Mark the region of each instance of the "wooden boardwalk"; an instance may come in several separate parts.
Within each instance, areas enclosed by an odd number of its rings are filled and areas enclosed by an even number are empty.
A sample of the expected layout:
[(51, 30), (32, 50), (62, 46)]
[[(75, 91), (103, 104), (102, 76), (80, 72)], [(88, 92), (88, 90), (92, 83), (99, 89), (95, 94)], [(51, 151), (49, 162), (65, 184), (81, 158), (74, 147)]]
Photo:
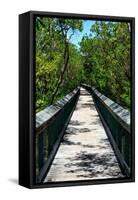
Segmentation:
[(123, 177), (120, 168), (113, 150), (111, 146), (104, 128), (102, 123), (100, 119), (93, 100), (92, 97), (85, 89), (81, 88), (81, 93), (77, 105), (69, 123), (56, 155), (54, 159), (50, 169), (44, 181), (45, 182), (51, 182), (81, 180), (95, 179), (116, 178)]

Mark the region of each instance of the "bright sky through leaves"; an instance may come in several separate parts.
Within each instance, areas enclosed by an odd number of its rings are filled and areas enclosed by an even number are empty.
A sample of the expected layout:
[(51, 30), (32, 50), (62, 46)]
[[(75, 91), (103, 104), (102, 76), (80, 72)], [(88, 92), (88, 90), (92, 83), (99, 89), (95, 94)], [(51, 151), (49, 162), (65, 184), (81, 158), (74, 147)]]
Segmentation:
[(75, 32), (75, 33), (71, 38), (70, 42), (74, 44), (78, 47), (80, 46), (79, 43), (80, 43), (83, 36), (85, 35), (89, 35), (91, 32), (90, 33), (91, 26), (96, 22), (92, 20), (83, 20), (83, 31), (82, 32), (78, 31)]

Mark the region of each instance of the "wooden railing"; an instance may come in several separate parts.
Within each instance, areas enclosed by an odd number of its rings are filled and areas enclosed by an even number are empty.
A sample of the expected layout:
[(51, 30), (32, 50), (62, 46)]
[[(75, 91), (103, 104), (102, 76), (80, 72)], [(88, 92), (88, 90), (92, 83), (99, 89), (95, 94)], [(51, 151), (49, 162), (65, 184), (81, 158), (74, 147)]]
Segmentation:
[(36, 166), (36, 181), (37, 183), (42, 182), (43, 179), (48, 171), (54, 157), (58, 148), (64, 132), (74, 109), (81, 89), (77, 88), (75, 90), (67, 95), (61, 100), (57, 101), (55, 104), (48, 107), (40, 112), (36, 114)]
[(132, 148), (132, 140), (130, 128), (130, 113), (129, 111), (113, 101), (102, 94), (96, 89), (87, 85), (83, 85), (83, 87), (89, 91), (92, 95), (94, 99), (95, 103), (104, 126), (106, 130), (114, 150), (117, 156), (121, 168), (123, 173), (127, 176), (131, 176), (131, 170), (132, 152), (131, 154)]

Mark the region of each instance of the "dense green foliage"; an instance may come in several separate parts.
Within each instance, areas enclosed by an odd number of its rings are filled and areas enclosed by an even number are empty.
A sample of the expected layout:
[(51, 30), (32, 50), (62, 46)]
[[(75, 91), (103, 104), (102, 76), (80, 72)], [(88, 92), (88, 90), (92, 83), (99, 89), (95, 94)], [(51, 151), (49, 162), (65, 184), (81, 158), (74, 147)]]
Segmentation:
[(36, 113), (47, 106), (53, 103), (71, 91), (81, 83), (85, 83), (91, 85), (93, 85), (106, 95), (115, 101), (128, 108), (130, 107), (130, 57), (130, 32), (128, 23), (110, 22), (95, 22), (91, 29), (91, 34), (83, 36), (79, 48), (74, 44), (71, 43), (72, 36), (78, 32), (83, 32), (83, 20), (55, 18), (43, 18), (37, 17), (36, 20)]
[(83, 59), (82, 59), (85, 72), (85, 80), (84, 80), (87, 84), (94, 85), (98, 88), (97, 89), (115, 101), (124, 106), (128, 108), (130, 107), (130, 49), (130, 38), (129, 25), (126, 23), (101, 22), (97, 22), (91, 27), (91, 31), (95, 37), (90, 37), (86, 36), (82, 38), (81, 45), (81, 50)]
[(82, 20), (70, 20), (55, 18), (56, 19), (48, 18), (37, 18), (36, 25), (36, 112), (42, 109), (46, 106), (52, 103), (63, 96), (67, 93), (74, 89), (79, 83), (81, 78), (82, 69), (81, 65), (81, 57), (80, 53), (76, 47), (76, 46), (70, 43), (70, 39), (76, 30), (82, 31)]

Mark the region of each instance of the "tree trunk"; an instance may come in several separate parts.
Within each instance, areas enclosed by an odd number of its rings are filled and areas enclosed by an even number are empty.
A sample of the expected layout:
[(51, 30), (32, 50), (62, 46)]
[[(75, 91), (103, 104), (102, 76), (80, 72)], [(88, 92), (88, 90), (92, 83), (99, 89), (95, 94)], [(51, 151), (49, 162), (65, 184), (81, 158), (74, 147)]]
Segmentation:
[(60, 86), (63, 81), (64, 75), (68, 65), (69, 57), (69, 45), (67, 40), (65, 38), (65, 44), (64, 57), (64, 61), (63, 65), (61, 69), (61, 73), (58, 80), (57, 86), (54, 91), (52, 96), (51, 101), (50, 103), (53, 104), (53, 102)]

